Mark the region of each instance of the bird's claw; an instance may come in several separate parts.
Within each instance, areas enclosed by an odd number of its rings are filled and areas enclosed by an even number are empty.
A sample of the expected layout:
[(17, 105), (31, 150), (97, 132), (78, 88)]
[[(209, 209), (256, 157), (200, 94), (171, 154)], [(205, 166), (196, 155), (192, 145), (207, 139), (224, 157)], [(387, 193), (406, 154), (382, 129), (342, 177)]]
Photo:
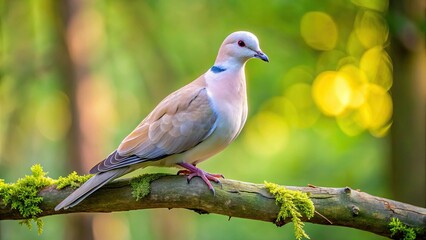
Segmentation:
[(204, 171), (198, 168), (193, 165), (186, 163), (179, 163), (178, 165), (182, 166), (183, 167), (187, 169), (179, 170), (177, 174), (178, 175), (187, 175), (187, 181), (189, 184), (193, 177), (199, 177), (205, 182), (208, 187), (213, 193), (213, 195), (215, 195), (215, 191), (210, 181), (212, 181), (220, 185), (222, 189), (222, 184), (219, 178), (223, 178), (225, 177), (221, 174), (211, 174)]
[(176, 175), (188, 175), (192, 173), (188, 170), (186, 169), (185, 169), (181, 170), (179, 170)]

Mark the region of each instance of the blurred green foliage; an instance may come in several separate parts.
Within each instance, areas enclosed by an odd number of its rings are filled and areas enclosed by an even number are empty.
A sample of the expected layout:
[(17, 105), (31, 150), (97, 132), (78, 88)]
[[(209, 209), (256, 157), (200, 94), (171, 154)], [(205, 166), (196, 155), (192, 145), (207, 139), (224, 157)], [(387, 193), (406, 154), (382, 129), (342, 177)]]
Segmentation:
[[(384, 197), (390, 197), (388, 175), (389, 147), (388, 129), (391, 123), (392, 103), (389, 90), (392, 85), (392, 63), (386, 52), (389, 32), (385, 16), (388, 6), (388, 0), (316, 1), (303, 0), (299, 1), (186, 1), (57, 1), (53, 0), (15, 1), (0, 0), (0, 177), (13, 182), (32, 165), (40, 162), (53, 178), (72, 172), (66, 166), (73, 121), (80, 121), (79, 127), (90, 144), (87, 148), (103, 157), (113, 150), (119, 143), (163, 97), (197, 77), (212, 65), (221, 42), (230, 32), (247, 29), (257, 35), (263, 51), (270, 57), (271, 63), (265, 64), (252, 60), (246, 66), (249, 102), (249, 119), (240, 137), (227, 150), (201, 165), (206, 171), (222, 173), (229, 178), (252, 182), (272, 181), (285, 185), (351, 186)], [(199, 216), (184, 209), (135, 211), (126, 213), (95, 214), (93, 232), (97, 239), (257, 239), (291, 239), (294, 231), (290, 225), (278, 230), (273, 224), (213, 215)], [(351, 229), (307, 224), (305, 230), (314, 239), (373, 239), (382, 239), (375, 235)], [(36, 239), (37, 233), (23, 230), (13, 222), (0, 222), (0, 239)], [(65, 216), (46, 217), (42, 239), (57, 239), (65, 234)], [(175, 169), (155, 169), (141, 170), (145, 172), (159, 171), (175, 172)], [(92, 165), (101, 159), (92, 159)]]

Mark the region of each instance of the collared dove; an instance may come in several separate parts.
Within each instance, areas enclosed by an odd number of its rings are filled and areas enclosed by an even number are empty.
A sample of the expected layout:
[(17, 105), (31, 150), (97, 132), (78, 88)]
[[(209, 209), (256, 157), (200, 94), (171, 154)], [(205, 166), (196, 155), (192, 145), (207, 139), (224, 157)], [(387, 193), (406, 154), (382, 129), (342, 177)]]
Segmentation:
[(219, 179), (222, 175), (208, 173), (196, 167), (197, 164), (220, 152), (232, 142), (240, 133), (246, 121), (248, 108), (246, 94), (245, 63), (252, 58), (258, 58), (269, 63), (268, 57), (261, 51), (257, 37), (249, 32), (239, 31), (231, 34), (225, 39), (220, 48), (214, 65), (203, 74), (192, 82), (172, 93), (159, 103), (155, 108), (121, 143), (116, 150), (105, 159), (93, 167), (89, 173), (96, 174), (55, 207), (56, 211), (69, 208), (78, 204), (101, 187), (114, 179), (139, 168), (150, 166), (178, 167), (183, 168), (179, 173), (187, 175), (188, 182), (195, 176), (201, 177), (211, 191), (216, 193), (210, 181), (220, 183)]

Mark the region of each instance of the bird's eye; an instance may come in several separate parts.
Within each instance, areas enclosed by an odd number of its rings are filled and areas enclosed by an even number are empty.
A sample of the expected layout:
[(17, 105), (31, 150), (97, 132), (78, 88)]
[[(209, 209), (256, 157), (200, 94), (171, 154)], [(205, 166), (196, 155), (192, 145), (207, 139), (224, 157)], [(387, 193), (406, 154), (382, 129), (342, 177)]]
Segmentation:
[(244, 41), (240, 40), (239, 39), (238, 44), (240, 47), (245, 47), (246, 45)]

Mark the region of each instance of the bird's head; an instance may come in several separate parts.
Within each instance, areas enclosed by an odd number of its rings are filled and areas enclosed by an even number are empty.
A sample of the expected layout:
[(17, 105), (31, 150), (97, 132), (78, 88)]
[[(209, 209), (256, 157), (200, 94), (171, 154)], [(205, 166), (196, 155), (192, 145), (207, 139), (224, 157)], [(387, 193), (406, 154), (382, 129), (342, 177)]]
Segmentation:
[(239, 31), (230, 34), (224, 41), (221, 46), (216, 61), (218, 63), (220, 63), (232, 61), (232, 62), (236, 61), (243, 64), (248, 60), (252, 58), (258, 58), (264, 61), (269, 62), (267, 55), (262, 52), (260, 48), (258, 39), (255, 35), (249, 32), (243, 31)]

